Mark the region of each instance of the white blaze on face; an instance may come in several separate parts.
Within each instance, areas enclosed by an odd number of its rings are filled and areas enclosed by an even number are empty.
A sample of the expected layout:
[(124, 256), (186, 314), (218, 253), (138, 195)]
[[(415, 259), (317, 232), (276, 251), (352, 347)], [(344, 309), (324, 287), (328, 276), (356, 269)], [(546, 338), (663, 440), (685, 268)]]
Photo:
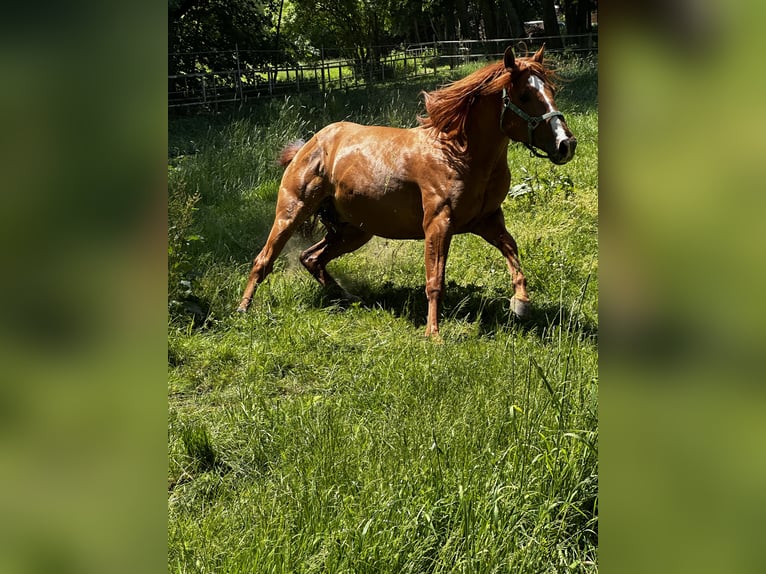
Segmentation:
[[(528, 82), (531, 88), (538, 92), (545, 103), (547, 108), (546, 112), (558, 111), (554, 104), (547, 95), (544, 89), (544, 82), (537, 76), (530, 74)], [(555, 145), (557, 149), (561, 141), (568, 139), (568, 137), (564, 129), (562, 120), (559, 116), (555, 116), (549, 119), (555, 135)]]

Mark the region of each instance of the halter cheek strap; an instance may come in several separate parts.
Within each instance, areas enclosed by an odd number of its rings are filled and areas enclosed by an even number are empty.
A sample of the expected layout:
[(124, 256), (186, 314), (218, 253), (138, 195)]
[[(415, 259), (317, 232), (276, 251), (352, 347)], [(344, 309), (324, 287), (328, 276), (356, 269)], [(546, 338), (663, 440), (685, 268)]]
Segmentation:
[(503, 122), (506, 111), (510, 110), (515, 113), (528, 123), (528, 142), (523, 142), (533, 155), (543, 158), (550, 158), (550, 155), (538, 152), (533, 145), (533, 131), (539, 124), (553, 117), (559, 117), (564, 118), (563, 112), (555, 111), (548, 112), (540, 116), (531, 116), (513, 103), (504, 86), (502, 94), (503, 107), (500, 118), (500, 129), (503, 130)]

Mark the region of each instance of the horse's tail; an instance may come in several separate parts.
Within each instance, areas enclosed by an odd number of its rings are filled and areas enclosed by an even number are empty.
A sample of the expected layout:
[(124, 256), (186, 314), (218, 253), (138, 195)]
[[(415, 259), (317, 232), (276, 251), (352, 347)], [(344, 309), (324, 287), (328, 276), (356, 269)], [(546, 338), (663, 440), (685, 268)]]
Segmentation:
[(301, 138), (290, 143), (282, 150), (278, 159), (279, 164), (283, 167), (287, 167), (297, 153), (305, 143)]

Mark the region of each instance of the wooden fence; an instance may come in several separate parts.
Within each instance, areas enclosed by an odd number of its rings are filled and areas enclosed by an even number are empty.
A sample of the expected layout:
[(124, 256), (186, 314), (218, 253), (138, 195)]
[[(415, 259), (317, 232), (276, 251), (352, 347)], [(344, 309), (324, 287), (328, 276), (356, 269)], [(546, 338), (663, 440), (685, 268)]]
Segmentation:
[[(412, 45), (404, 47), (376, 47), (369, 52), (387, 54), (364, 62), (341, 58), (325, 58), (323, 52), (315, 62), (293, 65), (252, 65), (246, 62), (250, 54), (236, 50), (215, 54), (231, 64), (214, 71), (194, 71), (168, 75), (168, 104), (171, 109), (198, 107), (215, 109), (222, 104), (243, 104), (249, 100), (298, 93), (326, 93), (333, 90), (367, 85), (396, 78), (403, 79), (432, 74), (446, 67), (451, 68), (474, 61), (499, 59), (508, 45), (514, 45), (519, 55), (536, 49), (551, 38), (535, 38), (450, 41)], [(561, 36), (565, 48), (546, 52), (562, 51), (568, 53), (596, 52), (598, 48), (597, 34)], [(195, 54), (170, 54), (169, 57), (188, 56), (193, 62)]]

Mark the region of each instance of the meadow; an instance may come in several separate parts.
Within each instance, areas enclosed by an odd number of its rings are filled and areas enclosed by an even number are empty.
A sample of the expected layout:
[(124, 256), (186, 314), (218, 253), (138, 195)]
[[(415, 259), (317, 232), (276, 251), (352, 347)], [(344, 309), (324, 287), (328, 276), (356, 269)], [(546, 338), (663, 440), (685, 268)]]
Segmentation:
[(340, 119), (412, 128), (424, 108), (418, 94), (475, 70), (477, 64), (417, 80), (262, 102), (225, 114), (176, 117), (169, 120), (168, 353), (168, 568), (169, 572), (368, 573), (598, 572), (598, 151), (597, 60), (590, 58), (558, 61), (564, 82), (556, 99), (578, 141), (576, 158), (562, 167), (532, 156), (520, 145), (512, 144), (507, 155), (513, 179), (504, 208), (508, 228), (517, 241), (533, 304), (532, 316), (521, 320), (510, 314), (511, 281), (500, 252), (475, 236), (456, 236), (451, 245), (439, 343), (423, 337), (427, 307), (422, 242), (375, 239), (361, 249), (330, 263), (329, 271), (363, 302), (343, 305), (327, 297), (296, 257), (312, 240), (300, 234), (293, 238), (245, 315), (234, 313), (252, 261), (270, 229), (281, 171), (274, 159), (285, 144)]

